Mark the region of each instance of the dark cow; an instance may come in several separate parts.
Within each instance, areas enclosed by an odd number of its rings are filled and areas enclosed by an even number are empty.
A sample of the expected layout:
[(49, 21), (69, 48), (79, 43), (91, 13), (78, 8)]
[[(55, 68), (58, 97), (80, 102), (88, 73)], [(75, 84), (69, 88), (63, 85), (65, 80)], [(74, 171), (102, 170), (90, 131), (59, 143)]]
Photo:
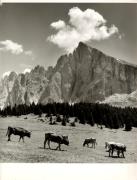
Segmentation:
[(126, 153), (126, 146), (124, 144), (111, 142), (112, 143), (107, 143), (110, 145), (108, 146), (109, 158), (111, 156), (112, 158), (114, 151), (117, 152), (117, 156), (120, 157), (120, 153), (121, 153), (123, 158), (125, 157), (124, 154), (125, 151)]
[(58, 149), (61, 150), (61, 144), (69, 145), (69, 143), (68, 136), (56, 135), (52, 133), (45, 133), (44, 148), (45, 150), (46, 146), (46, 143), (48, 143), (49, 149), (51, 149), (50, 144), (50, 142), (54, 142), (58, 144), (57, 148), (56, 147), (56, 151)]
[(96, 139), (95, 138), (91, 138), (89, 139), (85, 139), (85, 142), (84, 140), (83, 146), (87, 145), (89, 148), (89, 144), (92, 144), (92, 148), (93, 146), (95, 149), (95, 145), (97, 145)]
[(20, 136), (19, 141), (22, 139), (24, 143), (24, 136), (26, 136), (30, 138), (31, 136), (31, 132), (28, 131), (20, 127), (8, 127), (6, 136), (8, 136), (8, 141), (11, 141), (10, 137), (12, 134)]

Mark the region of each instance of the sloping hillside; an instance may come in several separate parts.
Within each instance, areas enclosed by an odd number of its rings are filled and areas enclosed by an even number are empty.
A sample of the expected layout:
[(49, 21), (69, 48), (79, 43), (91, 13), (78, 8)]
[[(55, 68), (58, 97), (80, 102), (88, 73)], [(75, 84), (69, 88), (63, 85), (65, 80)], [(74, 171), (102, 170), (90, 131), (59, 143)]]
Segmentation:
[(137, 91), (135, 91), (130, 94), (115, 94), (106, 98), (105, 100), (100, 103), (102, 103), (111, 104), (109, 105), (115, 106), (126, 107), (128, 106), (133, 107), (137, 107)]

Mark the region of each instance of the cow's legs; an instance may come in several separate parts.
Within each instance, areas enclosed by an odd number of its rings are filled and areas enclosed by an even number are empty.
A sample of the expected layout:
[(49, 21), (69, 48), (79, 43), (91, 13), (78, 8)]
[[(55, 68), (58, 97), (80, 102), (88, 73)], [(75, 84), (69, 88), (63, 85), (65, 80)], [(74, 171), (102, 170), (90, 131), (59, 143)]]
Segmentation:
[(61, 145), (60, 142), (58, 147), (61, 152)]
[(57, 145), (56, 150), (59, 148), (59, 143), (58, 146)]
[(19, 143), (21, 139), (21, 135), (19, 138)]
[(46, 147), (46, 141), (44, 141), (44, 150)]
[(89, 147), (89, 144), (87, 142), (87, 147)]
[(24, 136), (20, 136), (19, 141), (20, 142), (21, 138), (24, 143)]
[(12, 135), (8, 135), (8, 141), (11, 141), (10, 136)]
[(109, 158), (110, 156), (110, 155), (111, 151), (110, 153), (111, 150), (109, 148)]
[(50, 144), (50, 140), (48, 140), (48, 145), (50, 150), (51, 149)]
[(50, 149), (50, 143), (48, 139), (45, 139), (44, 142), (44, 148), (45, 150), (46, 146), (48, 140), (48, 145)]
[(44, 143), (44, 150), (46, 147), (47, 140), (45, 138)]
[(118, 158), (120, 154), (120, 153), (119, 149), (117, 152)]
[(113, 148), (111, 151), (111, 156), (113, 156)]
[(22, 136), (22, 140), (24, 144), (24, 136)]
[(109, 157), (112, 156), (113, 156), (113, 150), (111, 149), (109, 149)]
[(57, 150), (58, 148), (61, 152), (61, 144), (59, 143), (56, 149)]
[(123, 150), (122, 152), (123, 158), (125, 158)]
[(107, 152), (109, 152), (109, 158), (110, 156), (110, 150), (109, 148)]

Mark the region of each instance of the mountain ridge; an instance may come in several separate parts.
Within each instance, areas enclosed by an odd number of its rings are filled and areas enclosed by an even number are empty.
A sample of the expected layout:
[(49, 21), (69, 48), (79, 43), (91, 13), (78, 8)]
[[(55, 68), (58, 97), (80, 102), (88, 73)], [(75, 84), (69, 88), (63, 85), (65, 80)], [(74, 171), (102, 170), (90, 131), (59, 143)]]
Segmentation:
[(1, 82), (7, 81), (7, 84), (11, 84), (10, 93), (7, 87), (1, 83), (0, 86), (0, 107), (4, 107), (8, 105), (14, 106), (16, 104), (26, 103), (29, 104), (33, 102), (45, 104), (49, 102), (78, 102), (82, 101), (87, 102), (93, 102), (102, 101), (106, 98), (114, 94), (129, 94), (137, 89), (137, 66), (125, 62), (127, 61), (120, 60), (107, 55), (95, 48), (90, 47), (84, 43), (80, 42), (78, 46), (72, 54), (66, 55), (62, 55), (58, 60), (54, 67), (49, 66), (46, 70), (43, 66), (38, 65), (29, 72), (23, 75), (23, 74), (16, 75), (12, 82), (8, 77), (11, 77), (11, 75), (5, 77)]

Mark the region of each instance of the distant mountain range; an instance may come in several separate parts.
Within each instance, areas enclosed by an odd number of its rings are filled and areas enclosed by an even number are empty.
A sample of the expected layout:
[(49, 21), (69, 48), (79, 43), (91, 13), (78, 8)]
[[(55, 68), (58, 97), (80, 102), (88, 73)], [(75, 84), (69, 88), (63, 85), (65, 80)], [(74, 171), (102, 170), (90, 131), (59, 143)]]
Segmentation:
[(46, 70), (41, 66), (37, 66), (29, 72), (25, 74), (17, 74), (13, 72), (1, 79), (0, 84), (0, 107), (3, 108), (10, 104), (12, 106), (24, 103), (28, 105), (33, 102), (45, 104), (49, 102), (81, 102), (79, 101), (88, 102), (101, 102), (108, 103), (112, 105), (125, 106), (137, 106), (137, 66), (128, 63), (122, 60), (117, 59), (106, 55), (102, 52), (94, 48), (88, 46), (84, 43), (80, 42), (78, 46), (73, 53), (74, 54), (64, 55), (59, 58), (55, 67), (50, 67)]

